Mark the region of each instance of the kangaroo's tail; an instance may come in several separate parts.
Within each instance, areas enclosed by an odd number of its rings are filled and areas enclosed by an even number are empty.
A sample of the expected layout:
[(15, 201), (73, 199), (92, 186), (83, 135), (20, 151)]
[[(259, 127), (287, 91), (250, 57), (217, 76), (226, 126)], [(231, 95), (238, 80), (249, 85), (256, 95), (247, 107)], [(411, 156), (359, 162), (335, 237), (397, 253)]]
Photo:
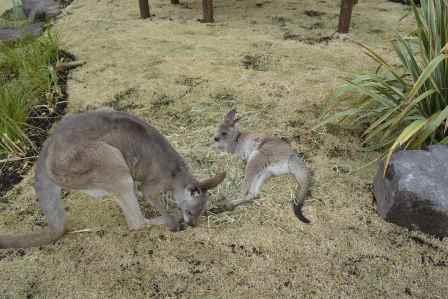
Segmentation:
[(38, 196), (40, 205), (48, 220), (48, 227), (38, 232), (16, 235), (0, 235), (0, 248), (24, 248), (45, 245), (57, 240), (62, 237), (65, 231), (65, 213), (61, 197), (61, 188), (52, 181), (48, 175), (46, 164), (47, 152), (48, 150), (45, 144), (37, 162), (36, 171), (36, 178), (35, 189)]
[(305, 223), (310, 223), (310, 220), (306, 218), (303, 214), (302, 209), (304, 205), (304, 202), (308, 194), (311, 182), (311, 171), (307, 167), (303, 159), (296, 153), (291, 155), (288, 161), (288, 165), (290, 173), (294, 175), (297, 181), (300, 186), (297, 190), (295, 199), (293, 203), (293, 210), (297, 218), (301, 221)]

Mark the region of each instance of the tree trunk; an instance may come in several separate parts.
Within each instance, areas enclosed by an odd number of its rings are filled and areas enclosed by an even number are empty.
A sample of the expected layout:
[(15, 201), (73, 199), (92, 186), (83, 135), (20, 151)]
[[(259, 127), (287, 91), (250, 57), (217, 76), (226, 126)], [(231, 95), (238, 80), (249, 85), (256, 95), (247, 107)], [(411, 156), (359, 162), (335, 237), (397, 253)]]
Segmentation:
[(203, 17), (202, 22), (206, 23), (210, 23), (214, 22), (213, 9), (213, 0), (202, 0), (203, 10)]
[(351, 19), (353, 7), (356, 1), (352, 0), (341, 0), (341, 7), (339, 19), (338, 32), (344, 34), (349, 32), (350, 28)]
[(179, 5), (179, 0), (171, 0), (171, 4), (177, 5), (178, 3)]
[(149, 0), (139, 0), (140, 16), (144, 19), (150, 17), (150, 11), (149, 4)]

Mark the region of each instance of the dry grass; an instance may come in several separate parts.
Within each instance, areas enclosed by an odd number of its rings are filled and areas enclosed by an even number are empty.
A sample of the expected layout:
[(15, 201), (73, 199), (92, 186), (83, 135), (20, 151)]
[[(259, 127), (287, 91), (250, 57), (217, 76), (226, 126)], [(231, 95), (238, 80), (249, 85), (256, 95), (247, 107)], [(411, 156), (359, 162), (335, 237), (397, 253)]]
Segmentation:
[[(369, 188), (374, 171), (372, 166), (363, 167), (376, 156), (362, 153), (355, 129), (330, 128), (324, 131), (312, 131), (327, 96), (351, 73), (375, 68), (352, 43), (336, 40), (329, 43), (311, 45), (281, 38), (286, 31), (308, 37), (331, 35), (337, 23), (338, 1), (287, 0), (269, 1), (216, 1), (216, 24), (206, 25), (193, 21), (200, 16), (200, 1), (186, 1), (184, 7), (174, 7), (167, 1), (153, 1), (154, 20), (139, 20), (136, 1), (105, 1), (75, 0), (56, 28), (60, 32), (65, 46), (88, 64), (73, 73), (69, 82), (70, 108), (72, 112), (90, 109), (107, 103), (142, 116), (160, 129), (187, 159), (197, 175), (203, 177), (225, 167), (229, 173), (224, 185), (212, 194), (212, 207), (221, 195), (232, 197), (238, 194), (243, 166), (236, 158), (214, 153), (209, 146), (216, 125), (230, 107), (237, 107), (243, 116), (242, 127), (289, 137), (305, 155), (315, 172), (315, 183), (304, 212), (312, 221), (312, 225), (304, 226), (294, 218), (288, 202), (295, 184), (289, 178), (277, 178), (269, 182), (257, 204), (222, 214), (205, 216), (200, 227), (175, 234), (157, 226), (140, 232), (128, 232), (123, 218), (113, 200), (94, 201), (79, 193), (69, 193), (65, 199), (69, 213), (71, 229), (100, 228), (98, 232), (70, 234), (53, 245), (34, 249), (0, 251), (0, 297), (146, 297), (223, 298), (351, 297), (355, 298), (392, 297), (443, 298), (447, 292), (448, 243), (383, 222), (375, 213)], [(391, 28), (409, 32), (412, 24), (397, 22), (405, 12), (404, 7), (384, 1), (363, 0), (355, 10), (353, 38), (365, 42), (386, 56), (390, 53), (389, 39), (393, 36)], [(31, 230), (44, 223), (31, 188), (32, 178), (28, 178), (0, 204), (0, 231), (6, 232)], [(310, 9), (326, 12), (324, 16), (313, 18), (303, 12)]]
[(5, 0), (0, 3), (0, 15), (4, 13), (7, 10), (13, 7), (13, 1), (9, 0)]

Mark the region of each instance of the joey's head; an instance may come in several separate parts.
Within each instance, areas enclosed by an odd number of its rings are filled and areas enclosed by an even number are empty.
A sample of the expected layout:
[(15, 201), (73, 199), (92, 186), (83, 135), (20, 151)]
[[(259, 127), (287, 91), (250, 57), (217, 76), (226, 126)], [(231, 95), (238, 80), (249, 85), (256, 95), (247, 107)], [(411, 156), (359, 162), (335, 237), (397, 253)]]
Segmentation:
[(208, 190), (212, 189), (218, 185), (225, 179), (226, 173), (224, 172), (213, 177), (200, 182), (195, 182), (182, 187), (175, 191), (175, 197), (177, 205), (181, 210), (183, 215), (184, 222), (188, 225), (192, 226), (196, 226), (198, 222), (200, 216), (207, 210), (208, 196)]
[(236, 110), (230, 110), (225, 117), (223, 122), (219, 126), (216, 134), (214, 137), (214, 142), (215, 142), (214, 146), (221, 151), (232, 152), (234, 151), (235, 145), (240, 134), (239, 125), (239, 120)]

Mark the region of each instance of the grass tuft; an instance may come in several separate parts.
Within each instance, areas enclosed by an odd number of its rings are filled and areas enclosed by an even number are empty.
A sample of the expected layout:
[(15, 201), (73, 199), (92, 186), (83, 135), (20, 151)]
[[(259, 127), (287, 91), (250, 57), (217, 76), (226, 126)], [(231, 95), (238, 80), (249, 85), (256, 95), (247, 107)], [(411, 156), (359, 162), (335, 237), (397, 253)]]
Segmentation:
[(335, 99), (336, 105), (346, 104), (349, 108), (327, 117), (321, 125), (335, 120), (353, 125), (366, 127), (364, 134), (364, 143), (371, 143), (370, 149), (381, 149), (388, 148), (387, 155), (387, 161), (395, 150), (402, 148), (418, 149), (430, 144), (439, 143), (448, 144), (448, 138), (446, 132), (448, 121), (448, 54), (445, 50), (448, 42), (448, 3), (444, 1), (436, 1), (422, 0), (420, 10), (413, 4), (413, 12), (417, 26), (416, 35), (409, 37), (398, 36), (392, 45), (399, 62), (397, 66), (388, 62), (374, 51), (363, 44), (359, 44), (368, 56), (378, 63), (378, 68), (375, 73), (358, 75), (339, 89), (336, 94)]
[(0, 45), (0, 158), (4, 158), (8, 156), (23, 156), (33, 144), (26, 136), (25, 131), (27, 128), (27, 121), (32, 105), (47, 105), (51, 107), (55, 105), (55, 93), (58, 93), (56, 72), (52, 66), (58, 59), (58, 54), (57, 39), (53, 34), (48, 33), (37, 39), (26, 39), (22, 41), (14, 43), (6, 43)]

